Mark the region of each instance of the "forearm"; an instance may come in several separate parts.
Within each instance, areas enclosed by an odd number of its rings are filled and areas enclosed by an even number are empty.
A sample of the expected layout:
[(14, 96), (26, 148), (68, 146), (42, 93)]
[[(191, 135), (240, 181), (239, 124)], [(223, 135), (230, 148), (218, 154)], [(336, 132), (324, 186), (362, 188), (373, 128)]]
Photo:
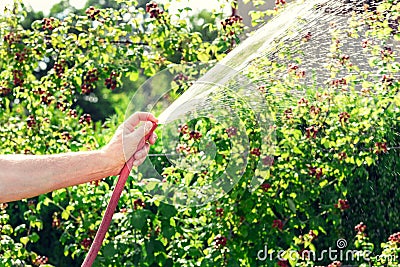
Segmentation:
[(116, 166), (112, 160), (107, 158), (105, 153), (101, 149), (96, 151), (68, 153), (55, 155), (32, 156), (26, 155), (8, 155), (0, 156), (0, 203), (12, 201), (24, 198), (32, 197), (58, 189), (100, 179), (106, 177), (117, 174), (122, 166)]

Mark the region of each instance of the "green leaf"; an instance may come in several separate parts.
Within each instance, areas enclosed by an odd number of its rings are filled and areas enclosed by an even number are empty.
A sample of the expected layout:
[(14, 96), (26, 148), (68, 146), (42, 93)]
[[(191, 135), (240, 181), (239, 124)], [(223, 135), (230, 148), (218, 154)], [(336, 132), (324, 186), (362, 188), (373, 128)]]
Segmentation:
[(30, 241), (33, 243), (37, 242), (40, 238), (38, 234), (36, 233), (32, 233), (29, 237)]
[(288, 197), (288, 201), (287, 199), (289, 208), (292, 212), (296, 213), (296, 206), (293, 200), (289, 198)]
[(171, 205), (163, 203), (161, 203), (159, 208), (159, 212), (164, 216), (167, 218), (170, 218), (176, 215), (177, 213), (177, 211), (175, 207)]
[(139, 230), (141, 230), (145, 225), (147, 220), (147, 216), (145, 212), (142, 211), (144, 210), (136, 210), (132, 215), (131, 222), (133, 227)]
[(208, 62), (210, 58), (210, 56), (208, 54), (204, 53), (199, 53), (198, 55), (197, 53), (197, 58), (202, 62)]
[(294, 148), (293, 146), (293, 151), (294, 153), (302, 155), (303, 154), (301, 150), (296, 146)]
[(23, 245), (27, 245), (27, 244), (29, 241), (29, 237), (22, 237), (21, 236), (20, 241)]
[(326, 180), (322, 180), (319, 184), (320, 187), (322, 188), (328, 184), (328, 180), (324, 179)]
[(365, 160), (368, 166), (371, 166), (373, 164), (374, 160), (370, 157), (366, 157)]
[(110, 258), (114, 257), (117, 251), (116, 250), (114, 246), (114, 244), (115, 243), (111, 242), (109, 243), (103, 247), (103, 250), (102, 250), (104, 257), (109, 258)]
[(131, 73), (130, 71), (129, 78), (131, 81), (137, 81), (139, 77), (139, 72), (137, 71), (132, 71)]

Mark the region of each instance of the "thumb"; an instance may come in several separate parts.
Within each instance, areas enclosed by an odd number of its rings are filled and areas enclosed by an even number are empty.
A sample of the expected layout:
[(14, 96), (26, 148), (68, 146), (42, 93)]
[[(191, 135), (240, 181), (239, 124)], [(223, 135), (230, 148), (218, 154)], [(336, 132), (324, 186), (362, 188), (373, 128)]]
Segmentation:
[[(148, 135), (151, 131), (153, 127), (153, 123), (149, 121), (148, 121), (138, 128), (132, 133), (130, 134), (132, 139), (137, 141), (135, 142), (138, 143)], [(145, 139), (144, 141), (146, 141)]]
[(123, 143), (125, 160), (127, 161), (139, 150), (145, 145), (145, 136), (148, 135), (153, 127), (153, 123), (149, 121), (148, 121), (131, 133), (125, 136), (124, 139)]

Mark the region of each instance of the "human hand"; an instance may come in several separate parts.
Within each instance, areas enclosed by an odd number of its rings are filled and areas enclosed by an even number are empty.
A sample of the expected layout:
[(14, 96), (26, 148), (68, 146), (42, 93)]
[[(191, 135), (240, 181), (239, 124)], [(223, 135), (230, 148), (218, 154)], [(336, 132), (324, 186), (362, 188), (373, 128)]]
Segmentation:
[[(153, 123), (157, 123), (157, 119), (150, 113), (144, 112), (138, 112), (130, 116), (125, 122), (119, 126), (112, 139), (109, 143), (103, 150), (107, 157), (111, 162), (114, 174), (118, 174), (126, 162), (133, 156), (133, 166), (139, 166), (144, 162), (149, 151), (150, 145), (155, 144), (157, 137), (153, 132), (147, 141), (145, 138), (150, 132), (153, 127)], [(138, 127), (141, 121), (143, 124)]]

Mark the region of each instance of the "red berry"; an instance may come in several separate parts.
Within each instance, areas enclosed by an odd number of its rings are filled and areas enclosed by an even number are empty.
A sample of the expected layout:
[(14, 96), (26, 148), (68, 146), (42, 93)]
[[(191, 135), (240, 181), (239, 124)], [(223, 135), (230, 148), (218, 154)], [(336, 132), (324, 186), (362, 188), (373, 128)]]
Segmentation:
[(36, 121), (34, 117), (35, 116), (30, 115), (27, 119), (26, 121), (29, 128), (32, 128), (35, 124), (36, 126)]
[(188, 126), (189, 125), (184, 124), (186, 125), (179, 125), (178, 128), (178, 132), (182, 134), (187, 134), (189, 129)]
[(134, 208), (136, 211), (139, 207), (144, 208), (146, 205), (140, 198), (138, 200), (137, 198), (134, 202)]
[(395, 233), (389, 236), (388, 240), (391, 242), (398, 243), (400, 243), (400, 232), (396, 232), (398, 233)]
[(250, 152), (250, 154), (258, 157), (261, 155), (261, 152), (259, 148), (253, 148)]
[(216, 216), (221, 217), (223, 217), (224, 213), (224, 209), (222, 208), (216, 208)]
[(354, 228), (357, 232), (362, 233), (366, 230), (367, 226), (362, 222), (359, 223), (359, 224), (354, 227), (356, 228)]
[(311, 240), (314, 240), (317, 236), (313, 230), (310, 230), (308, 234)]
[(347, 199), (339, 199), (337, 204), (333, 205), (337, 208), (338, 208), (343, 211), (350, 208), (350, 207), (349, 203)]
[(263, 189), (266, 193), (271, 187), (272, 186), (268, 183), (265, 183), (261, 185), (262, 191)]
[(84, 114), (80, 117), (79, 122), (80, 124), (84, 124), (85, 123), (90, 124), (91, 120), (91, 115), (89, 114)]
[(276, 229), (282, 230), (283, 228), (283, 223), (282, 221), (278, 219), (279, 220), (274, 220), (272, 226), (274, 228), (278, 228)]
[(221, 248), (225, 246), (226, 246), (227, 242), (227, 238), (221, 235), (217, 235), (214, 240), (215, 242), (215, 247), (217, 248)]

